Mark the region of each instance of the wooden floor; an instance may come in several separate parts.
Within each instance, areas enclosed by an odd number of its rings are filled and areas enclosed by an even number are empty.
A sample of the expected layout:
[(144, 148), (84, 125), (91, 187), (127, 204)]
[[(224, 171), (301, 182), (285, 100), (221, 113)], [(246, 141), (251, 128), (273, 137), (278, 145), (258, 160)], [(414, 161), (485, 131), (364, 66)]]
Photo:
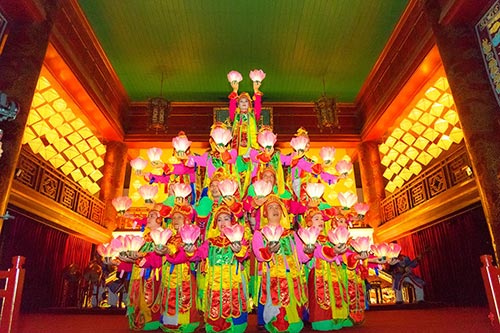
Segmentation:
[[(365, 332), (378, 333), (446, 333), (450, 332), (467, 333), (489, 333), (497, 332), (491, 326), (488, 317), (489, 311), (485, 308), (454, 308), (414, 309), (388, 309), (368, 310), (366, 314), (366, 321), (362, 326), (342, 329), (341, 332), (352, 333), (361, 333)], [(121, 314), (104, 314), (100, 313), (91, 314), (57, 314), (53, 313), (33, 314), (22, 314), (19, 333), (122, 333), (130, 332), (125, 315)], [(248, 332), (258, 332), (255, 325), (256, 321), (255, 315), (250, 315)], [(307, 326), (302, 332), (311, 332)]]

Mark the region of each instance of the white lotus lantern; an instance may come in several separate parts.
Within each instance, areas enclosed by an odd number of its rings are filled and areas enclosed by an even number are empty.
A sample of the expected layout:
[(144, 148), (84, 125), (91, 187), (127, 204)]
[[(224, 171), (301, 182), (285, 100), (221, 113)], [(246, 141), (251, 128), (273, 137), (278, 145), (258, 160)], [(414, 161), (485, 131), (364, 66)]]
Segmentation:
[(266, 130), (259, 133), (257, 139), (260, 146), (264, 148), (268, 148), (268, 149), (273, 147), (277, 140), (277, 135), (272, 132), (273, 131)]
[(258, 180), (253, 183), (253, 184), (255, 195), (260, 198), (266, 197), (268, 195), (272, 192), (273, 188), (273, 186), (271, 182), (263, 180)]
[(354, 249), (357, 253), (368, 252), (370, 249), (371, 241), (370, 237), (366, 236), (361, 236), (351, 240), (350, 244)]
[(241, 82), (243, 79), (242, 75), (237, 71), (233, 70), (227, 74), (227, 78), (230, 83), (235, 82)]
[(211, 133), (211, 136), (215, 143), (220, 146), (225, 146), (231, 141), (232, 137), (231, 131), (230, 130), (225, 128), (218, 127), (214, 129), (213, 129)]
[(250, 71), (249, 76), (253, 82), (259, 82), (263, 81), (266, 76), (266, 75), (260, 68), (259, 70), (255, 69), (255, 70)]
[(318, 199), (321, 198), (324, 192), (325, 187), (324, 184), (320, 183), (308, 183), (306, 184), (306, 188), (305, 190), (309, 197), (314, 199)]
[(189, 141), (187, 137), (183, 135), (175, 137), (172, 140), (172, 144), (176, 152), (186, 152), (189, 148), (192, 143), (193, 142)]
[(238, 183), (233, 180), (227, 179), (226, 179), (219, 182), (218, 186), (222, 196), (225, 197), (233, 196), (236, 191), (237, 191), (238, 187)]
[(223, 228), (222, 232), (223, 231), (224, 235), (228, 238), (231, 243), (236, 243), (240, 242), (243, 238), (244, 232), (244, 226), (237, 224), (231, 225), (233, 226)]
[(349, 231), (344, 225), (341, 225), (336, 228), (328, 231), (328, 236), (330, 241), (334, 244), (346, 244), (350, 236)]
[(145, 201), (147, 203), (153, 203), (153, 199), (156, 195), (158, 192), (158, 188), (157, 186), (149, 185), (142, 185), (138, 190), (138, 192)]
[(191, 186), (189, 184), (183, 183), (175, 183), (171, 185), (170, 188), (173, 192), (175, 197), (178, 198), (186, 198), (191, 194), (192, 190)]
[(306, 228), (300, 228), (297, 233), (306, 246), (314, 246), (321, 231), (321, 229), (317, 227), (313, 226)]
[(337, 171), (341, 176), (346, 177), (351, 171), (353, 167), (353, 165), (351, 162), (344, 160), (342, 160), (338, 162), (335, 167)]
[(160, 228), (153, 230), (150, 232), (150, 236), (154, 243), (161, 248), (162, 247), (167, 244), (168, 241), (172, 235), (172, 230), (170, 229), (164, 229), (160, 227)]
[(301, 136), (303, 135), (299, 136), (298, 136), (291, 139), (290, 143), (294, 150), (298, 152), (303, 152), (305, 151), (307, 146), (309, 143), (309, 139), (305, 136)]
[(144, 170), (148, 163), (148, 161), (140, 157), (138, 157), (136, 158), (131, 160), (130, 163), (131, 167), (135, 170), (136, 174), (141, 174), (143, 170)]
[(276, 243), (280, 241), (281, 236), (284, 231), (283, 227), (280, 225), (268, 225), (263, 228), (262, 228), (261, 232), (266, 238), (270, 243)]
[(130, 207), (132, 204), (132, 199), (126, 196), (123, 196), (112, 199), (112, 204), (115, 209), (119, 215), (123, 215)]
[(338, 194), (338, 199), (340, 203), (344, 210), (348, 210), (356, 203), (358, 199), (357, 195), (351, 192), (342, 192)]
[(149, 148), (147, 152), (148, 157), (152, 163), (161, 162), (162, 150), (163, 149), (157, 148)]
[(353, 206), (353, 208), (356, 212), (360, 218), (364, 218), (364, 217), (369, 209), (369, 205), (366, 203), (355, 203)]
[(333, 161), (335, 157), (335, 148), (331, 147), (322, 147), (319, 152), (320, 156), (324, 162), (328, 164), (329, 163)]

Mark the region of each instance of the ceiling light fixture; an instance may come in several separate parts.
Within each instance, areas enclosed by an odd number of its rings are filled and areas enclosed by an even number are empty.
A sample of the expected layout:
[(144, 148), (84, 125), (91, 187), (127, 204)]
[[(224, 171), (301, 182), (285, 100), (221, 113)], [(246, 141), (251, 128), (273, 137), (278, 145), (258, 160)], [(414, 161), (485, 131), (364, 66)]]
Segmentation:
[(330, 97), (326, 97), (325, 86), (325, 82), (323, 78), (323, 93), (321, 97), (315, 102), (315, 110), (317, 114), (318, 118), (318, 127), (321, 133), (326, 128), (332, 131), (340, 128), (338, 117), (338, 113), (339, 113), (335, 99)]
[(160, 96), (149, 99), (148, 109), (150, 120), (149, 129), (154, 130), (157, 135), (161, 131), (165, 132), (167, 128), (167, 123), (166, 121), (169, 115), (171, 108), (171, 104), (168, 100), (163, 97), (163, 87), (164, 77), (162, 72), (161, 81), (161, 85)]

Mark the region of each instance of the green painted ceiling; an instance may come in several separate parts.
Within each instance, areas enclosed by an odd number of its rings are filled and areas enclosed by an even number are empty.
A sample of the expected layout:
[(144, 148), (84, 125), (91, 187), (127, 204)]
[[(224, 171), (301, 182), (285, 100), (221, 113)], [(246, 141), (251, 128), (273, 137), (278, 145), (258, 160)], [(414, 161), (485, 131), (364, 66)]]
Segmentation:
[(230, 89), (225, 75), (232, 69), (240, 71), (245, 79), (240, 84), (240, 91), (250, 91), (252, 87), (248, 74), (251, 69), (262, 69), (268, 74), (261, 87), (267, 101), (311, 102), (322, 94), (324, 81), (326, 93), (342, 102), (353, 102), (384, 47), (409, 0), (161, 0), (78, 0), (96, 35), (129, 96), (131, 101), (143, 101), (160, 94), (162, 72), (164, 76), (163, 96), (173, 101), (225, 101)]

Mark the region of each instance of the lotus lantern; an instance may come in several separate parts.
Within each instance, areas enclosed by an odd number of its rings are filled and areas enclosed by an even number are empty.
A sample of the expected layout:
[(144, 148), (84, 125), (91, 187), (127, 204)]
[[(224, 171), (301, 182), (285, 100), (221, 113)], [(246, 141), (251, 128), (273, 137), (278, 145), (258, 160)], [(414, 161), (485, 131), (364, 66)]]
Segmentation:
[(132, 204), (132, 199), (126, 196), (123, 196), (112, 199), (112, 204), (118, 214), (122, 215), (129, 209)]
[(269, 130), (266, 130), (259, 133), (257, 139), (260, 146), (268, 149), (273, 147), (277, 140), (277, 135), (273, 133), (273, 132)]
[(366, 236), (361, 236), (351, 240), (350, 244), (354, 249), (357, 253), (368, 252), (370, 249), (371, 241), (370, 237)]
[(215, 143), (220, 146), (225, 146), (231, 141), (232, 137), (231, 131), (228, 129), (220, 127), (216, 127), (218, 128), (213, 129), (211, 133), (211, 136)]
[(325, 163), (327, 164), (333, 161), (335, 157), (335, 148), (331, 147), (322, 147), (319, 152), (320, 156)]
[(356, 212), (360, 218), (363, 218), (366, 214), (369, 209), (369, 205), (366, 203), (357, 203), (353, 205), (353, 208)]
[(136, 174), (141, 174), (141, 173), (147, 165), (148, 163), (148, 161), (140, 157), (138, 157), (130, 161), (130, 164), (132, 168), (136, 171)]
[(175, 183), (171, 185), (171, 189), (173, 192), (175, 197), (178, 198), (186, 198), (191, 194), (192, 190), (191, 186), (189, 184), (183, 183)]
[(237, 224), (231, 225), (233, 226), (223, 228), (222, 232), (223, 232), (226, 237), (228, 238), (231, 243), (236, 243), (240, 242), (243, 238), (244, 232), (244, 226)]
[(344, 160), (340, 160), (336, 165), (335, 167), (337, 171), (342, 177), (346, 177), (351, 171), (353, 167), (353, 165), (351, 162)]
[(125, 245), (125, 237), (121, 235), (117, 237), (113, 239), (112, 239), (110, 243), (115, 252), (120, 253), (126, 252), (127, 250), (126, 246)]
[(184, 244), (189, 245), (193, 245), (196, 241), (200, 235), (200, 228), (197, 226), (193, 224), (187, 224), (182, 227), (179, 231), (182, 240)]
[(106, 243), (102, 244), (99, 244), (96, 249), (99, 255), (100, 255), (104, 258), (110, 258), (115, 256), (116, 254), (116, 252), (111, 244), (112, 243)]
[(233, 70), (227, 74), (227, 78), (230, 83), (235, 82), (241, 82), (243, 79), (242, 75), (237, 71)]
[(188, 140), (188, 138), (184, 135), (179, 135), (181, 136), (174, 137), (172, 140), (172, 144), (176, 152), (186, 152), (189, 148), (192, 143), (192, 142)]
[(371, 245), (371, 249), (374, 255), (379, 258), (383, 260), (385, 260), (387, 257), (388, 252), (389, 254), (389, 245), (386, 243), (381, 243), (379, 244), (375, 244)]
[(261, 232), (266, 238), (270, 243), (278, 243), (284, 230), (282, 226), (280, 225), (268, 225), (263, 228), (262, 228)]
[(138, 190), (138, 192), (145, 201), (147, 203), (153, 203), (153, 199), (156, 195), (158, 192), (158, 188), (157, 186), (149, 185), (142, 185)]
[(348, 228), (343, 225), (339, 226), (333, 230), (329, 230), (328, 233), (328, 237), (330, 241), (334, 244), (346, 244), (349, 238), (349, 233)]
[(233, 196), (236, 191), (237, 191), (238, 187), (238, 183), (233, 180), (227, 179), (226, 179), (219, 182), (218, 186), (222, 196), (224, 197)]
[(255, 70), (250, 71), (249, 76), (253, 82), (259, 82), (263, 81), (266, 76), (266, 75), (260, 68), (259, 70), (255, 69)]
[(140, 250), (140, 248), (144, 245), (145, 241), (145, 239), (141, 236), (126, 235), (124, 239), (124, 244), (128, 251), (136, 252)]
[(147, 154), (151, 162), (161, 162), (162, 150), (163, 149), (157, 148), (150, 148), (149, 150), (148, 148)]
[(309, 140), (306, 136), (300, 135), (302, 136), (298, 136), (291, 139), (290, 143), (294, 150), (298, 152), (303, 152), (306, 150), (308, 143), (309, 145)]
[(401, 247), (399, 244), (395, 243), (390, 243), (389, 245), (389, 249), (387, 253), (387, 257), (390, 258), (397, 258), (399, 255), (401, 251)]
[(338, 194), (338, 199), (340, 203), (344, 210), (349, 210), (357, 201), (358, 200), (357, 195), (351, 192), (342, 192)]
[(321, 198), (324, 192), (325, 187), (324, 184), (320, 183), (307, 183), (306, 185), (306, 189), (305, 189), (310, 198), (317, 199)]
[(153, 241), (156, 245), (161, 247), (167, 244), (168, 241), (172, 235), (172, 230), (170, 229), (164, 229), (160, 227), (160, 228), (150, 231), (150, 235)]
[(262, 198), (268, 195), (272, 192), (273, 188), (273, 186), (271, 182), (263, 180), (258, 180), (253, 183), (254, 189), (256, 196)]
[(305, 228), (300, 228), (297, 233), (306, 246), (313, 246), (316, 242), (321, 230), (320, 228), (313, 226)]

